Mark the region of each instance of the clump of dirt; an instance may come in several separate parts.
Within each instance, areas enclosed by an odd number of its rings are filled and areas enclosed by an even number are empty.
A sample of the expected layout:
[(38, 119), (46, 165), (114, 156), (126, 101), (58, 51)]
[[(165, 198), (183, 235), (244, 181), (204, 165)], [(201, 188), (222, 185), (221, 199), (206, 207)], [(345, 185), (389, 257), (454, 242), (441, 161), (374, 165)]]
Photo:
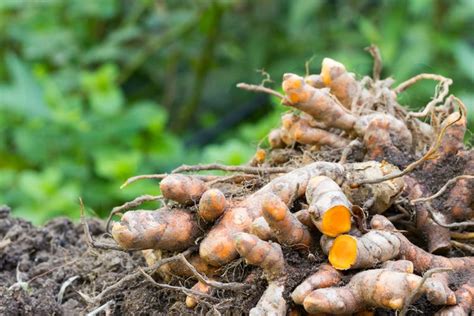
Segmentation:
[[(140, 256), (134, 256), (118, 251), (98, 251), (90, 249), (84, 241), (82, 227), (64, 218), (58, 218), (51, 221), (43, 227), (35, 227), (28, 222), (18, 218), (11, 217), (8, 207), (2, 207), (0, 219), (0, 314), (5, 315), (28, 314), (26, 315), (77, 314), (90, 310), (92, 306), (87, 300), (97, 294), (105, 287), (131, 271), (141, 262)], [(95, 219), (88, 222), (92, 236), (98, 236), (104, 233), (103, 224)], [(66, 288), (61, 291), (62, 285), (66, 284), (68, 280), (73, 280)], [(120, 301), (115, 295), (113, 298)]]

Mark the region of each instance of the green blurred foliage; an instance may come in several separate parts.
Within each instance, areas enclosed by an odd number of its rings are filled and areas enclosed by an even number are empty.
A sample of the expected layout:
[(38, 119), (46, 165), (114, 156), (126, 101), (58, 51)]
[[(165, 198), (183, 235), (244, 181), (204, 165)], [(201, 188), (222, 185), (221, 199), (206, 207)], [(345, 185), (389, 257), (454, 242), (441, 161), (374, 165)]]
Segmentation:
[[(82, 196), (86, 204), (102, 216), (113, 206), (144, 193), (159, 194), (157, 185), (150, 181), (136, 183), (123, 190), (117, 189), (126, 178), (136, 174), (165, 172), (182, 163), (217, 162), (239, 164), (248, 160), (270, 129), (278, 124), (280, 113), (286, 110), (276, 101), (258, 101), (255, 95), (235, 88), (236, 83), (242, 81), (259, 83), (263, 78), (255, 69), (265, 69), (278, 86), (282, 74), (286, 72), (305, 73), (304, 63), (312, 57), (311, 71), (319, 73), (319, 61), (326, 56), (339, 60), (360, 76), (370, 74), (372, 59), (363, 49), (371, 43), (378, 44), (383, 55), (385, 76), (391, 75), (399, 82), (422, 72), (438, 73), (454, 79), (452, 91), (462, 98), (470, 109), (470, 123), (474, 122), (474, 34), (474, 2), (470, 0), (363, 1), (269, 1), (223, 0), (219, 1), (111, 0), (92, 1), (74, 0), (2, 0), (0, 7), (0, 203), (9, 203), (18, 215), (25, 216), (37, 223), (58, 215), (78, 216), (78, 197)], [(402, 102), (413, 108), (424, 106), (433, 94), (435, 83), (423, 81), (403, 95)], [(239, 117), (240, 126), (233, 122), (211, 130), (227, 117)], [(253, 103), (251, 111), (244, 112), (245, 104)], [(198, 131), (215, 131), (203, 137)]]

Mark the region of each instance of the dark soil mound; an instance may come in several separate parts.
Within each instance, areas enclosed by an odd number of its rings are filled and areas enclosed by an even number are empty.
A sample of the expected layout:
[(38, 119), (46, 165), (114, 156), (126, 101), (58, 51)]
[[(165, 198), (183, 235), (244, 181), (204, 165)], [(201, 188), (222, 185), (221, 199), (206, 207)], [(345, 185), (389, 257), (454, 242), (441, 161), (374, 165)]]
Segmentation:
[[(64, 218), (53, 219), (43, 227), (35, 227), (21, 219), (11, 217), (8, 208), (2, 207), (0, 213), (0, 315), (76, 315), (91, 311), (111, 300), (109, 311), (115, 314), (168, 314), (170, 301), (176, 301), (176, 293), (151, 286), (141, 278), (109, 292), (99, 300), (92, 301), (105, 288), (116, 283), (119, 279), (135, 270), (138, 265), (145, 265), (141, 255), (109, 250), (103, 251), (89, 248), (85, 241), (82, 227)], [(91, 219), (88, 223), (92, 235), (96, 237), (104, 233), (103, 223)]]

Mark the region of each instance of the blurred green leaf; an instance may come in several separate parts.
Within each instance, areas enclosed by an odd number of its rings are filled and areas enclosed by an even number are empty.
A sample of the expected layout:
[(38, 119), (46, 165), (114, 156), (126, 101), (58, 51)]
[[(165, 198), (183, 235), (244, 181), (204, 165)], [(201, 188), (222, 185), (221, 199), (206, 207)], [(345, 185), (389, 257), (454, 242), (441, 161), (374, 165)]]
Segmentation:
[(95, 170), (99, 176), (111, 179), (123, 179), (134, 175), (137, 171), (142, 158), (140, 152), (114, 149), (111, 148), (98, 151), (93, 153), (95, 166)]
[(474, 84), (474, 46), (471, 46), (464, 42), (458, 42), (455, 46), (455, 56), (458, 66), (471, 81)]
[(43, 101), (43, 94), (36, 81), (25, 65), (13, 54), (7, 54), (5, 60), (6, 65), (10, 76), (11, 76), (11, 85), (0, 85), (0, 108), (7, 108), (13, 111), (29, 117), (48, 117), (50, 113), (49, 109)]

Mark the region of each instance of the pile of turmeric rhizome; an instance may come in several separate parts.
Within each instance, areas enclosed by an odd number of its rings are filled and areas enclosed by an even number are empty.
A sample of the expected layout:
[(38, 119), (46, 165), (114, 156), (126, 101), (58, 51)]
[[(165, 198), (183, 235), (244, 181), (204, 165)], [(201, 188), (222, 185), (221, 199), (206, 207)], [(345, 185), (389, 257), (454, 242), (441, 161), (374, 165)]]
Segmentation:
[[(408, 311), (414, 303), (439, 315), (470, 315), (474, 302), (474, 274), (473, 239), (474, 151), (463, 144), (466, 127), (466, 108), (458, 98), (449, 94), (450, 79), (439, 75), (421, 74), (393, 88), (394, 79), (380, 79), (380, 58), (372, 47), (375, 58), (374, 75), (359, 80), (340, 63), (329, 58), (322, 60), (321, 74), (301, 76), (294, 74), (283, 74), (283, 94), (260, 85), (238, 84), (242, 89), (269, 93), (279, 98), (289, 109), (281, 118), (281, 126), (268, 134), (268, 145), (259, 147), (251, 162), (244, 166), (205, 165), (181, 166), (168, 175), (150, 175), (131, 178), (126, 184), (145, 178), (160, 178), (161, 196), (145, 195), (114, 209), (113, 214), (121, 213), (120, 221), (112, 223), (111, 232), (116, 242), (124, 249), (142, 250), (150, 269), (146, 270), (156, 283), (174, 285), (184, 298), (173, 303), (173, 308), (184, 313), (217, 314), (286, 315), (371, 313), (390, 310)], [(427, 79), (438, 81), (435, 95), (421, 112), (410, 112), (398, 103), (399, 95), (418, 81)], [(159, 201), (162, 207), (156, 210), (125, 210), (146, 201)]]

